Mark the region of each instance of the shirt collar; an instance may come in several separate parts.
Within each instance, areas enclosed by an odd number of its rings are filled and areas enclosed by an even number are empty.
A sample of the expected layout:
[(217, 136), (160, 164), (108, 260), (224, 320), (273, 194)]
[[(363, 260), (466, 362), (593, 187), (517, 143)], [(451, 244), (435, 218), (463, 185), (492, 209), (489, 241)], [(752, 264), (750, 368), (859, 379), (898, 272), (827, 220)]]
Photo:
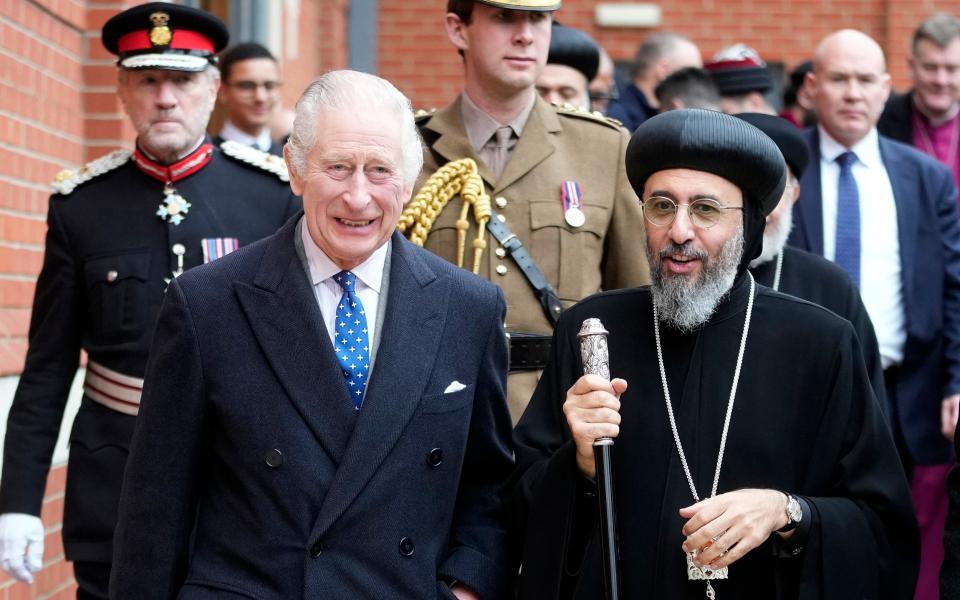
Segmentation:
[[(310, 235), (306, 222), (301, 225), (301, 235), (303, 246), (310, 272), (311, 282), (315, 286), (331, 278), (344, 269), (335, 264), (316, 244)], [(379, 294), (381, 289), (384, 266), (390, 240), (378, 248), (366, 260), (351, 271), (364, 285)]]
[(870, 130), (864, 138), (848, 149), (827, 133), (823, 126), (819, 125), (820, 150), (821, 160), (832, 164), (839, 155), (849, 150), (855, 153), (859, 162), (870, 168), (883, 166), (879, 145), (879, 137), (875, 127)]
[(461, 99), (460, 107), (461, 115), (471, 146), (475, 153), (479, 152), (495, 133), (497, 129), (503, 126), (510, 126), (515, 135), (519, 138), (532, 110), (536, 100), (536, 94), (532, 97), (531, 101), (511, 122), (504, 124), (500, 123), (481, 109), (471, 100), (465, 91), (460, 95)]
[(252, 136), (239, 128), (230, 121), (226, 119), (220, 132), (220, 137), (226, 140), (231, 140), (246, 145), (255, 147), (267, 153), (272, 145), (272, 140), (270, 136), (270, 132), (268, 128), (264, 128), (258, 136)]

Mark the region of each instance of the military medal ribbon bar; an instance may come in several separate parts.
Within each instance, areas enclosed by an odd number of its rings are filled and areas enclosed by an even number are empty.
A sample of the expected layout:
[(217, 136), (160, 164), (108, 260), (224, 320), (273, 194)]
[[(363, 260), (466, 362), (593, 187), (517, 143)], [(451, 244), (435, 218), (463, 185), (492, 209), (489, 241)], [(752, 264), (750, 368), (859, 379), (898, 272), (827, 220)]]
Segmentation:
[(237, 238), (206, 238), (201, 240), (203, 256), (203, 263), (205, 264), (222, 257), (238, 249), (239, 247), (239, 242)]
[(568, 225), (574, 228), (578, 228), (585, 224), (585, 215), (582, 209), (582, 192), (580, 184), (575, 181), (563, 181), (561, 188), (561, 195), (564, 211), (564, 218)]

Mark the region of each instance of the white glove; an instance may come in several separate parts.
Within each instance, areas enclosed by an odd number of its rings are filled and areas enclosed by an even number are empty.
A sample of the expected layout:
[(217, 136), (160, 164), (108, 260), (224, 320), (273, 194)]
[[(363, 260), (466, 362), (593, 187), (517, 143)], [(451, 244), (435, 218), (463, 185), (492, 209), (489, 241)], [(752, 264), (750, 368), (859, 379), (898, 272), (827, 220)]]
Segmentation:
[(16, 579), (29, 584), (33, 582), (33, 574), (41, 570), (43, 562), (44, 538), (44, 528), (40, 518), (36, 516), (22, 513), (5, 513), (0, 516), (0, 567)]

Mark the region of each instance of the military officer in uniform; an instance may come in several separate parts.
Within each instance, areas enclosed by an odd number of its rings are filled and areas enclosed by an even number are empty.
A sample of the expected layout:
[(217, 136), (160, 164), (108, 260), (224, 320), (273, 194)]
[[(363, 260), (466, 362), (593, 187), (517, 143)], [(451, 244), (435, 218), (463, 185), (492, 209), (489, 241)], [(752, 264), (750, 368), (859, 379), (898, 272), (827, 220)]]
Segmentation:
[(42, 562), (43, 528), (39, 518), (46, 478), (70, 387), (83, 349), (88, 357), (83, 400), (71, 432), (63, 532), (66, 557), (73, 562), (80, 598), (106, 598), (115, 518), (125, 461), (139, 402), (154, 322), (168, 283), (184, 271), (271, 234), (300, 209), (302, 203), (291, 193), (283, 160), (231, 141), (215, 148), (204, 135), (219, 83), (214, 55), (227, 44), (228, 33), (222, 21), (200, 10), (158, 2), (130, 8), (108, 20), (101, 35), (105, 47), (119, 58), (118, 94), (138, 136), (133, 151), (115, 151), (79, 169), (58, 174), (49, 206), (44, 263), (37, 282), (26, 362), (7, 422), (0, 493), (0, 565), (18, 579), (29, 582)]
[[(552, 13), (561, 6), (558, 0), (449, 0), (445, 24), (449, 39), (464, 57), (465, 89), (450, 105), (434, 113), (420, 112), (417, 121), (425, 143), (425, 165), (419, 184), (431, 184), (413, 199), (407, 213), (427, 214), (423, 206), (450, 201), (433, 223), (417, 223), (421, 230), (430, 230), (424, 246), (441, 256), (473, 270), (501, 286), (507, 299), (506, 327), (511, 337), (508, 401), (515, 422), (530, 398), (547, 357), (553, 325), (562, 308), (600, 290), (648, 284), (649, 272), (644, 250), (643, 218), (637, 198), (625, 177), (624, 156), (629, 134), (618, 123), (599, 115), (568, 106), (552, 106), (537, 96), (535, 83), (546, 62), (550, 43)], [(486, 233), (474, 219), (460, 223), (466, 230), (464, 252), (458, 252), (458, 222), (465, 197), (473, 195), (468, 185), (461, 197), (446, 198), (438, 179), (462, 178), (473, 169), (483, 184), (479, 202), (470, 202), (481, 223), (490, 223)], [(440, 172), (436, 171), (452, 161), (461, 161)]]

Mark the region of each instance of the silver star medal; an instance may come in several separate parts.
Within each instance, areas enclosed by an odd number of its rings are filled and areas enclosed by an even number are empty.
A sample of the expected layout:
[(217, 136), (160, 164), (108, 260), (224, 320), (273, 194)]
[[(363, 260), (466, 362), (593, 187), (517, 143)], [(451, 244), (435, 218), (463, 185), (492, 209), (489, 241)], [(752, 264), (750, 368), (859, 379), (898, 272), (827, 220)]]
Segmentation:
[(163, 191), (165, 198), (164, 202), (159, 205), (156, 214), (163, 220), (171, 222), (174, 225), (179, 225), (184, 219), (192, 205), (186, 199), (179, 195), (173, 187), (168, 184)]

